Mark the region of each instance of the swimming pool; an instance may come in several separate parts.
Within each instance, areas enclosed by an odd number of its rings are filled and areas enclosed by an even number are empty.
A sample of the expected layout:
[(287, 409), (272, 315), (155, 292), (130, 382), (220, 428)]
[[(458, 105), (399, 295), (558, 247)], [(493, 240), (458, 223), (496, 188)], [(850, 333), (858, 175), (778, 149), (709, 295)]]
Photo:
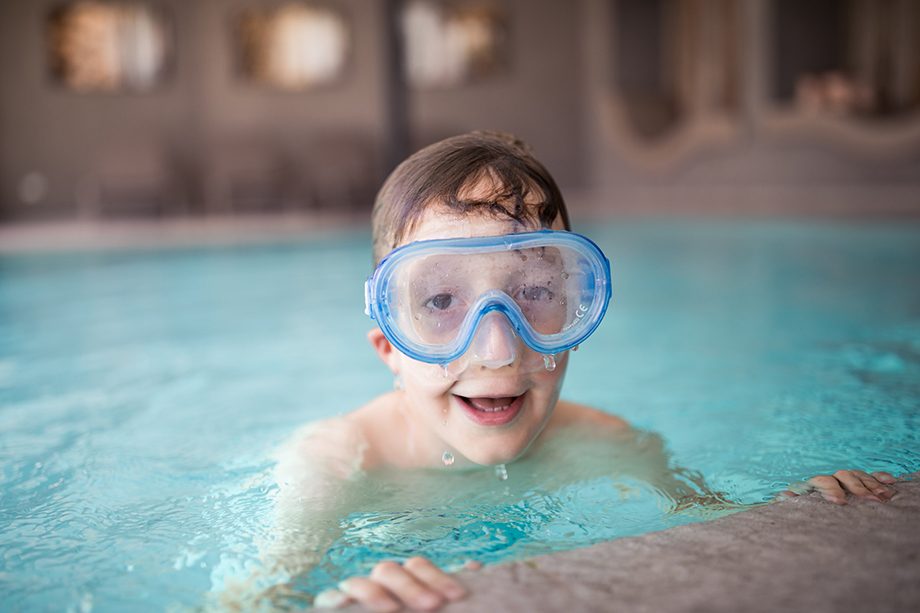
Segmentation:
[[(392, 386), (392, 378), (367, 345), (362, 283), (370, 268), (369, 236), (355, 230), (299, 243), (241, 247), (0, 256), (0, 575), (3, 611), (153, 611), (200, 606), (205, 593), (247, 573), (272, 526), (271, 451), (305, 421), (345, 412)], [(581, 227), (611, 259), (615, 295), (602, 328), (572, 357), (563, 396), (613, 412), (663, 438), (676, 464), (701, 472), (711, 486), (742, 502), (760, 502), (794, 480), (841, 467), (862, 467), (899, 473), (920, 470), (920, 223), (636, 221)], [(504, 475), (488, 470), (439, 476), (424, 473), (376, 475), (366, 490), (365, 506), (341, 521), (342, 535), (317, 572), (299, 582), (302, 589), (315, 592), (354, 563), (422, 549), (448, 565), (472, 557), (488, 562), (644, 532), (699, 519), (699, 513), (666, 514), (662, 498), (629, 478), (599, 476), (596, 469), (618, 462), (600, 450), (560, 442), (555, 469), (539, 463), (510, 464)], [(587, 471), (568, 480), (561, 469)]]

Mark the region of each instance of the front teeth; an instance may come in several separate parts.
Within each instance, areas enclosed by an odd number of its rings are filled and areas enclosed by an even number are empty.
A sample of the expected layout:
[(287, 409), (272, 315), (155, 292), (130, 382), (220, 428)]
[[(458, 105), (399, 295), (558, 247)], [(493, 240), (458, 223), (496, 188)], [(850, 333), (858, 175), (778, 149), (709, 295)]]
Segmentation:
[(487, 408), (479, 409), (485, 412), (497, 412), (507, 410), (510, 406), (510, 404), (502, 407), (497, 407), (490, 409)]

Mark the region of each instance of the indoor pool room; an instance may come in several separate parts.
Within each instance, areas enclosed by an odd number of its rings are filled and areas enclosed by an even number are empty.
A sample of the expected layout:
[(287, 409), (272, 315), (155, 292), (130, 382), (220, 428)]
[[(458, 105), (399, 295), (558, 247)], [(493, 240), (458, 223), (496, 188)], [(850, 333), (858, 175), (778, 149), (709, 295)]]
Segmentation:
[(331, 610), (469, 613), (900, 612), (920, 609), (920, 74), (920, 3), (902, 0), (284, 0), (26, 0), (0, 8), (0, 226), (0, 613), (231, 613)]
[[(7, 254), (0, 261), (2, 431), (5, 607), (15, 610), (57, 610), (59, 603), (101, 611), (194, 609), (232, 582), (245, 581), (275, 533), (273, 514), (278, 489), (271, 472), (275, 449), (301, 425), (353, 410), (392, 386), (392, 376), (363, 337), (372, 324), (363, 311), (363, 282), (370, 270), (369, 236), (363, 230), (341, 230), (321, 238), (261, 245)], [(378, 560), (423, 554), (442, 566), (461, 567), (468, 559), (494, 564), (702, 521), (770, 500), (790, 483), (851, 465), (903, 475), (919, 471), (917, 395), (920, 378), (920, 226), (914, 224), (827, 222), (675, 222), (623, 221), (586, 227), (610, 260), (613, 291), (608, 314), (595, 335), (571, 356), (563, 396), (622, 417), (643, 432), (636, 446), (663, 447), (668, 463), (691, 484), (696, 477), (735, 505), (695, 503), (682, 509), (666, 492), (642, 481), (628, 464), (644, 460), (606, 443), (560, 437), (551, 448), (502, 467), (381, 472), (360, 478), (354, 512), (338, 520), (338, 536), (315, 569), (298, 580), (297, 587), (311, 595), (370, 569)]]

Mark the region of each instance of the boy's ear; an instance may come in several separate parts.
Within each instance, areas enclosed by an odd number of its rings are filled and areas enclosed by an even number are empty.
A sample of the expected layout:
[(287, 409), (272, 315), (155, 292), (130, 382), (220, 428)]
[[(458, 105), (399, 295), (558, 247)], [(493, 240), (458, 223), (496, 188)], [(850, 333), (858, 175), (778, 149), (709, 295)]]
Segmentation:
[(398, 366), (396, 362), (398, 353), (384, 335), (378, 326), (367, 332), (367, 337), (378, 356), (391, 370), (394, 374), (398, 374)]

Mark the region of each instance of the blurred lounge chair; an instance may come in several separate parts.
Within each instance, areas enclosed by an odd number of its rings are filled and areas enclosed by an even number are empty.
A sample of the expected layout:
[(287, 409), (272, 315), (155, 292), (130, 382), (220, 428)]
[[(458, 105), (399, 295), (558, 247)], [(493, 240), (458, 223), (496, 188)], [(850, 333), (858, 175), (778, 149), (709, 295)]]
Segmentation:
[(269, 147), (256, 145), (236, 146), (226, 145), (212, 148), (206, 161), (205, 191), (204, 195), (206, 212), (210, 214), (229, 213), (264, 212), (282, 210), (284, 200), (284, 177), (282, 161), (276, 151)]
[(313, 138), (300, 153), (296, 196), (299, 201), (309, 208), (326, 210), (353, 211), (371, 208), (378, 184), (377, 159), (372, 139), (356, 134), (329, 134)]
[(149, 217), (177, 211), (185, 211), (185, 204), (177, 177), (166, 150), (162, 146), (148, 142), (134, 142), (129, 144), (119, 144), (106, 147), (99, 158), (95, 171), (81, 182), (76, 195), (79, 215), (83, 217), (115, 217), (134, 216)]

